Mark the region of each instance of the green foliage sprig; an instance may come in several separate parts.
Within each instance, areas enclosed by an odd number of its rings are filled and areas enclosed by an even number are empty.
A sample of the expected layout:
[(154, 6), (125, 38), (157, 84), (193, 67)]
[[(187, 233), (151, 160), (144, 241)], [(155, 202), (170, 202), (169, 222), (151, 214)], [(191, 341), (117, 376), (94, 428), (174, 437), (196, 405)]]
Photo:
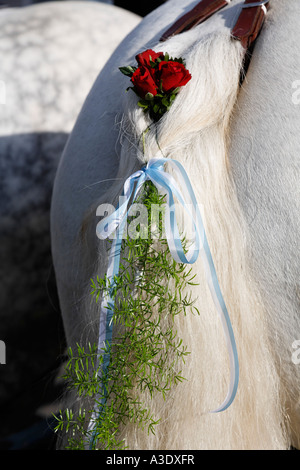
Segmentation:
[[(75, 356), (71, 350), (64, 377), (68, 383), (68, 387), (76, 391), (80, 398), (97, 399), (99, 414), (93, 432), (87, 430), (87, 422), (91, 417), (93, 411), (80, 408), (78, 412), (67, 409), (57, 417), (58, 423), (55, 430), (69, 434), (67, 449), (83, 449), (89, 441), (92, 449), (116, 450), (126, 448), (122, 436), (122, 428), (129, 422), (137, 423), (141, 428), (153, 433), (160, 420), (159, 416), (153, 416), (143, 401), (143, 393), (147, 392), (153, 400), (158, 393), (165, 398), (170, 389), (184, 380), (181, 369), (188, 352), (174, 327), (174, 320), (177, 315), (185, 315), (189, 313), (199, 313), (190, 294), (182, 294), (186, 286), (195, 284), (195, 277), (185, 264), (178, 264), (171, 258), (166, 239), (154, 240), (150, 238), (127, 239), (123, 241), (122, 259), (119, 275), (114, 278), (115, 305), (113, 316), (113, 322), (116, 333), (112, 342), (97, 359), (97, 345), (89, 346), (86, 350), (79, 345)], [(164, 199), (151, 182), (146, 182), (142, 201), (148, 209), (148, 224), (150, 229), (151, 204), (157, 204), (163, 207)], [(106, 280), (98, 278), (92, 281), (92, 294), (98, 301), (109, 287)], [(109, 354), (110, 362), (105, 374), (98, 374)], [(158, 224), (158, 231), (162, 231), (161, 219)]]

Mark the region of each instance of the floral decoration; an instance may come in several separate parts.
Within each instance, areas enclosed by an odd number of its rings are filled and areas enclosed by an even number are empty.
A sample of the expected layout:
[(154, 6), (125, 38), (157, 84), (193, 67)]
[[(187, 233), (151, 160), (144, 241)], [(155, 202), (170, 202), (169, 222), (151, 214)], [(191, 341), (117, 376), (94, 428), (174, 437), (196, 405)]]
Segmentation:
[(183, 58), (171, 58), (168, 53), (156, 52), (148, 48), (147, 50), (137, 55), (136, 59), (138, 66), (130, 66), (120, 67), (119, 70), (125, 75), (130, 77), (133, 86), (126, 89), (132, 89), (140, 99), (138, 105), (143, 108), (145, 112), (149, 112), (151, 118), (156, 122), (161, 118), (166, 111), (168, 111), (181, 87), (185, 86), (191, 78), (190, 72), (186, 68)]

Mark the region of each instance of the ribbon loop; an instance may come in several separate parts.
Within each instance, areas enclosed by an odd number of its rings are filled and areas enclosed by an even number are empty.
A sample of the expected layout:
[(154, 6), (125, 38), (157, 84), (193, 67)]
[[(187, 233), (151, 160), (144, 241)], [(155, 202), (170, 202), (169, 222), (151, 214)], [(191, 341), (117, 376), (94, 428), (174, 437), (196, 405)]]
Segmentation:
[[(227, 395), (223, 403), (216, 409), (210, 412), (220, 412), (228, 408), (233, 401), (237, 391), (239, 376), (239, 368), (237, 350), (232, 327), (227, 309), (222, 295), (212, 257), (207, 240), (203, 222), (194, 192), (188, 176), (180, 162), (166, 158), (152, 158), (144, 167), (127, 178), (124, 184), (122, 198), (122, 203), (112, 214), (101, 221), (97, 226), (97, 237), (102, 238), (107, 238), (116, 230), (116, 237), (113, 241), (108, 261), (107, 280), (110, 292), (112, 292), (114, 276), (118, 274), (119, 268), (123, 233), (129, 210), (130, 200), (134, 201), (146, 180), (151, 180), (159, 192), (166, 195), (166, 205), (165, 228), (168, 245), (172, 256), (177, 263), (193, 264), (201, 253), (207, 281), (217, 312), (221, 319), (230, 361), (230, 381)], [(104, 352), (105, 346), (111, 342), (112, 334), (112, 321), (114, 302), (112, 296), (108, 294), (103, 299), (101, 304), (98, 349), (98, 355), (106, 354), (102, 369), (107, 369), (109, 362), (109, 353)], [(194, 238), (186, 254), (183, 248), (176, 219), (174, 196), (178, 200), (190, 217), (194, 230)], [(174, 177), (165, 171), (163, 166), (167, 163), (171, 164), (180, 185), (181, 191)], [(93, 428), (93, 422), (97, 414), (95, 410), (89, 429)]]

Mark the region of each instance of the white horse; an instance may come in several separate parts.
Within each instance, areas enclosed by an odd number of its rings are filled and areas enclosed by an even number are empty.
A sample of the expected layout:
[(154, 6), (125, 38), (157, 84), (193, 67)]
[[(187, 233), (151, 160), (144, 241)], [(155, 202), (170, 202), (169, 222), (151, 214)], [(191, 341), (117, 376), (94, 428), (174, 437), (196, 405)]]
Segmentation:
[[(198, 202), (202, 204), (206, 230), (221, 287), (228, 309), (236, 339), (240, 365), (240, 380), (236, 398), (226, 412), (210, 413), (220, 402), (225, 394), (228, 377), (227, 354), (222, 332), (206, 282), (201, 260), (193, 265), (199, 284), (193, 291), (197, 297), (200, 315), (177, 320), (181, 336), (191, 353), (182, 372), (187, 381), (177, 386), (169, 398), (149, 400), (149, 409), (162, 420), (153, 436), (129, 423), (121, 434), (130, 449), (286, 449), (300, 444), (299, 378), (300, 368), (292, 359), (294, 341), (300, 338), (300, 325), (297, 297), (298, 262), (297, 257), (298, 224), (297, 155), (299, 140), (300, 115), (295, 96), (300, 60), (296, 45), (300, 39), (299, 25), (300, 3), (296, 0), (273, 0), (262, 31), (257, 41), (246, 78), (239, 88), (239, 79), (243, 56), (241, 44), (231, 38), (230, 33), (243, 2), (236, 0), (195, 28), (160, 43), (161, 34), (196, 3), (188, 0), (170, 0), (146, 17), (122, 43), (102, 70), (86, 100), (61, 159), (55, 182), (52, 204), (52, 247), (60, 302), (68, 344), (98, 343), (99, 305), (90, 301), (90, 278), (103, 277), (107, 267), (107, 253), (96, 235), (96, 208), (101, 202), (115, 204), (126, 178), (151, 158), (165, 156), (178, 160), (184, 165), (194, 188)], [(124, 93), (129, 81), (119, 73), (118, 67), (135, 63), (134, 55), (149, 48), (185, 58), (192, 79), (179, 93), (171, 108), (157, 125), (157, 133), (150, 131), (146, 134), (144, 154), (138, 146), (140, 136), (150, 122), (137, 105), (137, 98), (132, 92)], [(86, 403), (82, 400), (78, 405), (85, 409)]]
[[(3, 423), (1, 437), (18, 430), (12, 417), (16, 404), (8, 411), (12, 398), (22, 390), (22, 398), (24, 381), (30, 383), (46, 373), (56, 362), (58, 356), (61, 352), (57, 334), (60, 317), (57, 306), (53, 307), (55, 283), (53, 279), (50, 240), (50, 203), (54, 177), (64, 146), (85, 98), (97, 75), (120, 42), (142, 20), (139, 16), (117, 7), (100, 3), (78, 2), (52, 2), (21, 8), (0, 9), (0, 27), (1, 31), (0, 52), (1, 65), (0, 80), (0, 150), (1, 154), (0, 187), (1, 204), (0, 239), (0, 263), (1, 292), (0, 299), (1, 325), (0, 338), (7, 346), (7, 365), (1, 369), (0, 392)], [(32, 406), (19, 406), (23, 411), (18, 420), (20, 428), (28, 425), (41, 403), (32, 398)], [(46, 354), (41, 362), (38, 358), (42, 346)], [(13, 294), (17, 285), (18, 295)]]

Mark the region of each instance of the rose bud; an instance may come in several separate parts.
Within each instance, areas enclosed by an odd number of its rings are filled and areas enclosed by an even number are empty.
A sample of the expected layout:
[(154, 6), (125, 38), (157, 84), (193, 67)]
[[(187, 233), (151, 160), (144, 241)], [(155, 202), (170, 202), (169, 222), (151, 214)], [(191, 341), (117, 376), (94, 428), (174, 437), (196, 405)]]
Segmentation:
[(157, 93), (157, 90), (158, 86), (152, 77), (147, 67), (140, 66), (133, 74), (131, 78), (131, 80), (134, 86), (137, 93), (141, 98), (145, 98), (146, 94), (151, 93), (154, 97)]
[(144, 66), (150, 68), (151, 68), (150, 59), (153, 63), (157, 58), (163, 59), (164, 55), (163, 52), (159, 52), (157, 53), (154, 51), (150, 49), (147, 50), (141, 53), (136, 56), (136, 59), (139, 65), (140, 66)]
[(160, 61), (158, 68), (157, 76), (161, 83), (162, 89), (164, 92), (168, 92), (180, 87), (184, 86), (191, 79), (191, 75), (182, 63), (173, 61)]

